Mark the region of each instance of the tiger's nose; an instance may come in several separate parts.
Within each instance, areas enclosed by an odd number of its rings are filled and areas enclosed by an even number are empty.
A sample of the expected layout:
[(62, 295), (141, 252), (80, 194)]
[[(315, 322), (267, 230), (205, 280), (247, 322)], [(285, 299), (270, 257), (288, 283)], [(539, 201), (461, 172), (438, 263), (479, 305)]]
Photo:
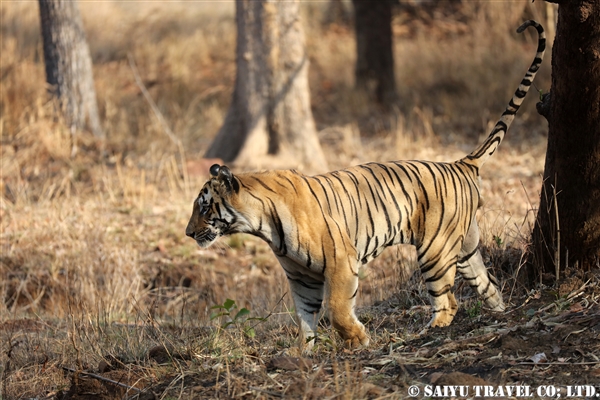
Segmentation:
[(186, 236), (193, 238), (195, 234), (195, 232), (191, 230), (186, 229)]

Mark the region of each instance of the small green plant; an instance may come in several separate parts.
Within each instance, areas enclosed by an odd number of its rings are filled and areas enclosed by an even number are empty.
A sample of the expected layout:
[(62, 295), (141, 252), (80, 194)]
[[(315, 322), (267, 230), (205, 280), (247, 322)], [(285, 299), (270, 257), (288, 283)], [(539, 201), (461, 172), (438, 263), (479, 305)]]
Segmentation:
[(474, 318), (478, 317), (481, 313), (481, 309), (482, 305), (481, 301), (476, 301), (471, 307), (466, 310), (468, 315), (470, 318)]
[(494, 241), (498, 247), (501, 247), (504, 243), (501, 237), (496, 235), (494, 235), (493, 238)]
[(221, 324), (220, 328), (224, 330), (225, 329), (232, 325), (238, 327), (248, 338), (254, 338), (256, 334), (254, 328), (255, 325), (251, 325), (250, 321), (257, 321), (261, 322), (266, 320), (268, 318), (258, 317), (249, 317), (250, 311), (246, 308), (242, 308), (236, 311), (238, 307), (235, 301), (229, 298), (221, 305), (215, 305), (211, 307), (215, 312), (211, 313), (210, 319), (211, 321), (216, 319), (225, 317), (227, 320)]
[(324, 351), (331, 351), (337, 349), (335, 338), (335, 336), (332, 338), (329, 331), (325, 329), (325, 331), (319, 333), (312, 337), (306, 337), (306, 343), (310, 342), (313, 338), (315, 340), (314, 345), (313, 352)]

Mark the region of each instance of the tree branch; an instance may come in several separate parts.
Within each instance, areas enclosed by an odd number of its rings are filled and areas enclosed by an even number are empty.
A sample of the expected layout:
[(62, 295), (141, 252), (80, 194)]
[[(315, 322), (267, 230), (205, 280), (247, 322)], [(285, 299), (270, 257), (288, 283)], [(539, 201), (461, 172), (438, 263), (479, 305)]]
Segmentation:
[(536, 107), (538, 114), (543, 115), (550, 124), (552, 115), (551, 111), (551, 107), (552, 99), (551, 91), (547, 93), (546, 93), (541, 96), (541, 101), (537, 103), (536, 102)]

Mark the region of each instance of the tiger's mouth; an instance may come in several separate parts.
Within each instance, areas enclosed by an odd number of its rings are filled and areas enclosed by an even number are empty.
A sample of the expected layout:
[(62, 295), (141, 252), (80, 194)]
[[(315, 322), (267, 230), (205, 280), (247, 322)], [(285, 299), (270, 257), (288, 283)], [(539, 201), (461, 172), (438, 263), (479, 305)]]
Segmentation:
[(209, 247), (221, 235), (217, 232), (213, 231), (209, 229), (207, 229), (200, 232), (194, 232), (193, 235), (187, 235), (192, 237), (200, 247), (204, 248)]

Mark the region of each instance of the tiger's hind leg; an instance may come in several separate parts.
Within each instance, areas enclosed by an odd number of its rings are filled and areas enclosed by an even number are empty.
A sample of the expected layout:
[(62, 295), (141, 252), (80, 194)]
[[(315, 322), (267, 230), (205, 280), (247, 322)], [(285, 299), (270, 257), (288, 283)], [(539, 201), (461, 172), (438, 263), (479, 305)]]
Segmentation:
[(448, 256), (443, 259), (429, 260), (422, 256), (421, 259), (421, 271), (431, 299), (433, 315), (427, 326), (434, 327), (442, 327), (450, 325), (458, 309), (458, 305), (453, 292), (454, 281), (456, 270), (456, 256), (452, 257)]
[(495, 278), (488, 271), (483, 262), (482, 257), (478, 249), (479, 241), (479, 231), (475, 217), (465, 238), (459, 257), (457, 268), (459, 272), (474, 290), (482, 297), (487, 308), (497, 312), (504, 311), (505, 307), (501, 293), (497, 286), (498, 284)]

